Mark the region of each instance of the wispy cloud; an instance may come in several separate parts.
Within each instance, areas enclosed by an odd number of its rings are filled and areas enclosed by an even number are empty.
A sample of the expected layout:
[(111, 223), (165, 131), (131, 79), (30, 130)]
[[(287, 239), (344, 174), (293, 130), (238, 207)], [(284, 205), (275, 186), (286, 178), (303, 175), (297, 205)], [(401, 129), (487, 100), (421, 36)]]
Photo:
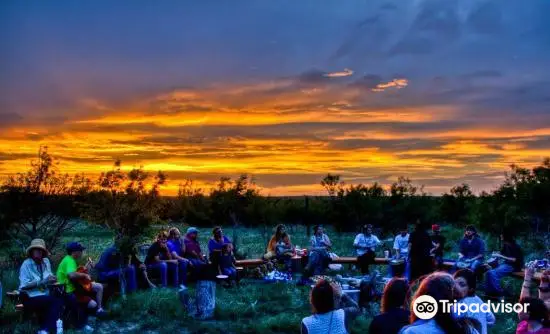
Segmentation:
[(377, 85), (375, 85), (377, 86), (371, 90), (377, 92), (378, 92), (386, 90), (390, 88), (395, 88), (400, 89), (406, 87), (408, 84), (408, 80), (403, 78), (399, 79), (394, 79), (390, 81), (385, 83), (381, 83)]
[(354, 72), (351, 70), (346, 68), (342, 71), (338, 72), (333, 72), (324, 74), (325, 77), (345, 77), (353, 75)]

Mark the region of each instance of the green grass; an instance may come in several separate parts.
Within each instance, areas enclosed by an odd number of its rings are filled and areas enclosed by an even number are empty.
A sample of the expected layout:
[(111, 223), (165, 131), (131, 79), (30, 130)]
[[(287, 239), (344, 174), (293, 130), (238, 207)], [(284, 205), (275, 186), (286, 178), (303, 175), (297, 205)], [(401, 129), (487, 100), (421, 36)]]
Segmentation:
[[(256, 284), (244, 282), (242, 286), (231, 289), (217, 288), (215, 320), (205, 321), (197, 321), (187, 316), (177, 297), (177, 292), (172, 289), (160, 289), (149, 291), (143, 291), (130, 295), (124, 300), (119, 298), (112, 300), (108, 307), (110, 314), (104, 319), (94, 321), (93, 326), (101, 333), (124, 332), (135, 333), (299, 333), (301, 319), (311, 313), (308, 299), (309, 287), (298, 287), (293, 284)], [(74, 231), (63, 237), (62, 244), (75, 240), (79, 241), (87, 247), (85, 257), (89, 256), (97, 260), (102, 251), (112, 243), (112, 232), (98, 227), (82, 223)], [(231, 228), (225, 228), (225, 234), (232, 239), (236, 234), (238, 250), (249, 258), (256, 258), (262, 255), (272, 230), (259, 228), (252, 229), (240, 228), (235, 231)], [(9, 300), (5, 300), (5, 305), (0, 311), (0, 333), (29, 333), (35, 330), (32, 323), (23, 321)], [(352, 243), (355, 233), (346, 233), (338, 234), (329, 229), (328, 233), (333, 243), (334, 252), (342, 256), (353, 255)], [(491, 333), (512, 333), (517, 323), (515, 316), (497, 315), (497, 325), (490, 329)], [(17, 269), (2, 270), (0, 277), (5, 291), (9, 291), (18, 287), (18, 274)], [(290, 228), (293, 243), (304, 247), (309, 245), (304, 226)], [(357, 318), (352, 325), (352, 333), (366, 333), (372, 317), (370, 313)], [(523, 241), (522, 244), (526, 253), (526, 260), (540, 256), (540, 249), (531, 247), (536, 243)], [(459, 240), (462, 234), (459, 229), (444, 227), (443, 234), (450, 240)], [(519, 294), (521, 281), (505, 278), (504, 286)], [(211, 229), (201, 229), (200, 241), (204, 251), (210, 235)], [(456, 255), (456, 247), (454, 243), (448, 242), (445, 256), (450, 257)], [(54, 268), (63, 254), (62, 249), (56, 249), (52, 257)], [(496, 238), (487, 239), (489, 249), (495, 249)], [(381, 272), (386, 272), (386, 266), (377, 266)], [(386, 242), (384, 246), (391, 248), (392, 242)], [(191, 283), (190, 294), (194, 294), (194, 287)], [(372, 309), (375, 313), (379, 305), (373, 305)], [(188, 226), (179, 226), (183, 233)], [(150, 240), (153, 240), (154, 232), (150, 232)], [(156, 226), (153, 231), (167, 226)], [(381, 240), (391, 236), (380, 236)], [(0, 249), (0, 261), (3, 254)]]

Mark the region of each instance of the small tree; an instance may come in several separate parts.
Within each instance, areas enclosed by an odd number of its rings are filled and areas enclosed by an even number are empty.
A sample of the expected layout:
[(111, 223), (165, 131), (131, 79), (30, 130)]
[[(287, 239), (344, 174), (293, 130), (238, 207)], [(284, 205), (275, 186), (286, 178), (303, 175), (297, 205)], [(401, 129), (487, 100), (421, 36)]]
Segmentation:
[(111, 171), (101, 173), (94, 190), (88, 198), (83, 215), (92, 222), (105, 226), (113, 230), (118, 235), (130, 239), (132, 244), (136, 243), (142, 235), (145, 229), (158, 219), (159, 212), (162, 208), (159, 192), (161, 186), (166, 183), (166, 175), (159, 171), (154, 175), (144, 171), (142, 167), (125, 172), (121, 170), (121, 161), (116, 161)]
[(57, 246), (62, 234), (72, 229), (79, 221), (72, 218), (78, 217), (77, 204), (74, 197), (85, 195), (91, 182), (82, 175), (70, 176), (66, 174), (60, 174), (57, 169), (57, 163), (54, 157), (49, 154), (46, 147), (41, 147), (36, 160), (31, 161), (31, 167), (26, 173), (18, 173), (9, 177), (1, 186), (0, 233), (4, 239), (15, 241), (18, 245), (23, 246), (29, 243), (31, 239), (38, 238), (44, 239), (48, 248), (53, 249)]
[(443, 195), (441, 200), (440, 215), (445, 221), (453, 223), (459, 223), (463, 226), (468, 220), (472, 207), (475, 203), (475, 198), (468, 184), (464, 183), (453, 187), (448, 194), (446, 193)]
[(340, 175), (333, 175), (329, 173), (325, 176), (321, 182), (321, 184), (326, 190), (330, 198), (333, 199), (341, 192), (344, 184), (343, 181), (340, 181)]

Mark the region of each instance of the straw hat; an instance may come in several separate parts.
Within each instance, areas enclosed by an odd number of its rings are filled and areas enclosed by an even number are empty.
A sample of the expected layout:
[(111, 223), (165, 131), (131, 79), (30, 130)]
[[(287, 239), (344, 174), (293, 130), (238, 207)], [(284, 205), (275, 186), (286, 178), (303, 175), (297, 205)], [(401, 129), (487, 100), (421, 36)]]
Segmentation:
[(46, 247), (45, 241), (42, 239), (33, 239), (29, 247), (27, 247), (26, 251), (27, 255), (32, 249), (39, 249), (43, 251), (48, 255), (50, 254)]

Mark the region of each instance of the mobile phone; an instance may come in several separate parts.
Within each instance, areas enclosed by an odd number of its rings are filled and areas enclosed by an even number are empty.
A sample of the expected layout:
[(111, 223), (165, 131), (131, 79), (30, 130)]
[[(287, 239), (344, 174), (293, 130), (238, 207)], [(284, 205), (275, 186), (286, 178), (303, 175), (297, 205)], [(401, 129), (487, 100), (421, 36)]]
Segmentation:
[(546, 260), (537, 260), (535, 264), (535, 267), (539, 269), (546, 269), (548, 266), (548, 260), (544, 259)]

